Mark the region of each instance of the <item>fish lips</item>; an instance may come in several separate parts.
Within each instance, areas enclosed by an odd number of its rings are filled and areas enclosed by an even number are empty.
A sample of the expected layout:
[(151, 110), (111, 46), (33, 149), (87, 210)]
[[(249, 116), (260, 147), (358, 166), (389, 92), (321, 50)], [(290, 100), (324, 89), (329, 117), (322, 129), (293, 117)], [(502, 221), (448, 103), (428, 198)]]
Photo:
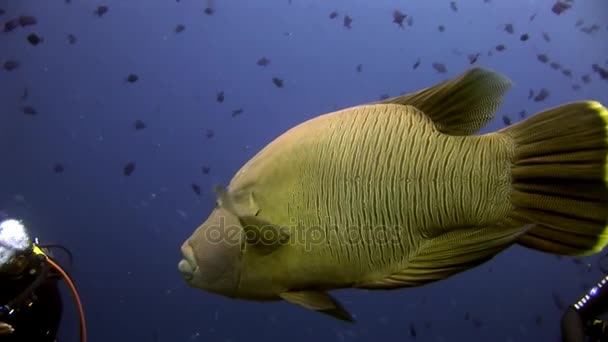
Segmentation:
[(178, 268), (184, 279), (188, 281), (192, 280), (196, 271), (198, 270), (198, 266), (194, 257), (193, 249), (187, 241), (182, 245), (181, 250), (183, 258), (178, 264)]

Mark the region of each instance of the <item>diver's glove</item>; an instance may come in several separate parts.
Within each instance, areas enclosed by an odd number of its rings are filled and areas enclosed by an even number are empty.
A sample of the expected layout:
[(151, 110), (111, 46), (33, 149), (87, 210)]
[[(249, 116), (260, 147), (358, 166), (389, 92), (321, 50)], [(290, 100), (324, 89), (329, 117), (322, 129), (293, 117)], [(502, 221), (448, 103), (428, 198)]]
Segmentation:
[(4, 322), (0, 322), (0, 336), (6, 335), (10, 334), (14, 332), (14, 328), (11, 325)]

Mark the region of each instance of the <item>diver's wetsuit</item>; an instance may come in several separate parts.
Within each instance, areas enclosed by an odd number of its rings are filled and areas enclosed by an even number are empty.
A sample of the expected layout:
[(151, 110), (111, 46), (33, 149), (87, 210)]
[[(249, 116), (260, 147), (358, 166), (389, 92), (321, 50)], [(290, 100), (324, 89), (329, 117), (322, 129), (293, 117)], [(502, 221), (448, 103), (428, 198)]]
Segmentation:
[(561, 326), (563, 342), (582, 342), (586, 341), (585, 337), (589, 337), (589, 341), (595, 342), (608, 341), (608, 322), (597, 318), (600, 315), (608, 311), (608, 276), (606, 276), (580, 298), (576, 303), (569, 307), (562, 317)]
[[(14, 329), (13, 333), (5, 335), (0, 335), (0, 342), (55, 342), (63, 310), (63, 306), (58, 285), (59, 278), (57, 274), (50, 272), (38, 287), (34, 290), (30, 299), (32, 305), (28, 307), (21, 307), (20, 310), (13, 313), (7, 317), (5, 314), (0, 313), (0, 320), (11, 325)], [(21, 294), (36, 280), (36, 275), (25, 274), (18, 277), (0, 277), (0, 305), (5, 305)]]

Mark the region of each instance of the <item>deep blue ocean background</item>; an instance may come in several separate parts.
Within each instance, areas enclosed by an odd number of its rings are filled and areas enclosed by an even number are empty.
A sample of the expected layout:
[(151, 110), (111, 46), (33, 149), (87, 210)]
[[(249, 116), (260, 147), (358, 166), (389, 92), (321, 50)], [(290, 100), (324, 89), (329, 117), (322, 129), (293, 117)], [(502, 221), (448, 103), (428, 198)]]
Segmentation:
[[(580, 259), (557, 257), (515, 246), (480, 267), (428, 286), (385, 292), (337, 291), (333, 294), (355, 315), (358, 324), (347, 324), (287, 303), (256, 303), (227, 299), (188, 287), (177, 272), (181, 244), (208, 215), (215, 204), (214, 184), (227, 184), (235, 172), (262, 147), (290, 127), (319, 114), (417, 90), (457, 75), (470, 67), (469, 54), (481, 53), (474, 65), (488, 67), (507, 75), (514, 83), (495, 121), (483, 133), (504, 127), (504, 116), (516, 123), (525, 109), (526, 115), (569, 101), (589, 98), (608, 104), (608, 82), (592, 69), (593, 63), (608, 69), (608, 3), (603, 0), (576, 0), (560, 16), (552, 11), (554, 0), (459, 0), (453, 10), (449, 1), (361, 0), (178, 0), (104, 0), (0, 0), (1, 24), (23, 15), (34, 16), (38, 23), (0, 33), (0, 113), (0, 209), (22, 220), (41, 242), (62, 244), (74, 252), (74, 265), (67, 267), (78, 286), (86, 314), (90, 341), (222, 341), (438, 341), (558, 341), (561, 312), (602, 275), (598, 267), (599, 256)], [(77, 312), (65, 285), (65, 312), (59, 341), (78, 341)], [(395, 9), (413, 18), (402, 28), (392, 21)], [(536, 94), (544, 87), (550, 94), (543, 102), (528, 98), (530, 89)], [(552, 61), (573, 72), (571, 78), (548, 65)], [(130, 176), (124, 176), (124, 166), (132, 161), (135, 168)], [(26, 38), (33, 33), (43, 40), (35, 46)], [(440, 74), (431, 64), (443, 63), (448, 71)], [(344, 27), (344, 15), (352, 17), (351, 29)], [(281, 89), (272, 82), (273, 76), (284, 81)], [(102, 15), (93, 13), (102, 5), (109, 9)], [(538, 53), (547, 55), (549, 63), (540, 63)], [(257, 63), (263, 56), (271, 62), (264, 67)], [(137, 119), (145, 123), (145, 129), (135, 129)], [(18, 62), (18, 67), (7, 70), (8, 61)], [(137, 82), (127, 82), (130, 73), (138, 76)], [(513, 35), (504, 29), (507, 23), (513, 24)], [(192, 183), (201, 187), (200, 196), (193, 191)], [(57, 259), (66, 265), (66, 258), (57, 251)], [(216, 99), (221, 91), (225, 101)]]

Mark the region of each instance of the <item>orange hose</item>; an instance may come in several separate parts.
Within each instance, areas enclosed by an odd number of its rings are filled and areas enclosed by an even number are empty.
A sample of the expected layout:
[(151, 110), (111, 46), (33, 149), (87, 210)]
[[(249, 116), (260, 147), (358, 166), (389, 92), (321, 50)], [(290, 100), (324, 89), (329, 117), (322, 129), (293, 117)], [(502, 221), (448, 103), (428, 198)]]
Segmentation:
[(76, 302), (78, 311), (80, 318), (80, 334), (81, 342), (86, 342), (87, 340), (86, 324), (85, 319), (83, 307), (75, 285), (69, 276), (61, 267), (48, 257), (46, 257), (46, 261), (57, 271), (59, 272), (64, 279), (68, 285), (73, 295)]

